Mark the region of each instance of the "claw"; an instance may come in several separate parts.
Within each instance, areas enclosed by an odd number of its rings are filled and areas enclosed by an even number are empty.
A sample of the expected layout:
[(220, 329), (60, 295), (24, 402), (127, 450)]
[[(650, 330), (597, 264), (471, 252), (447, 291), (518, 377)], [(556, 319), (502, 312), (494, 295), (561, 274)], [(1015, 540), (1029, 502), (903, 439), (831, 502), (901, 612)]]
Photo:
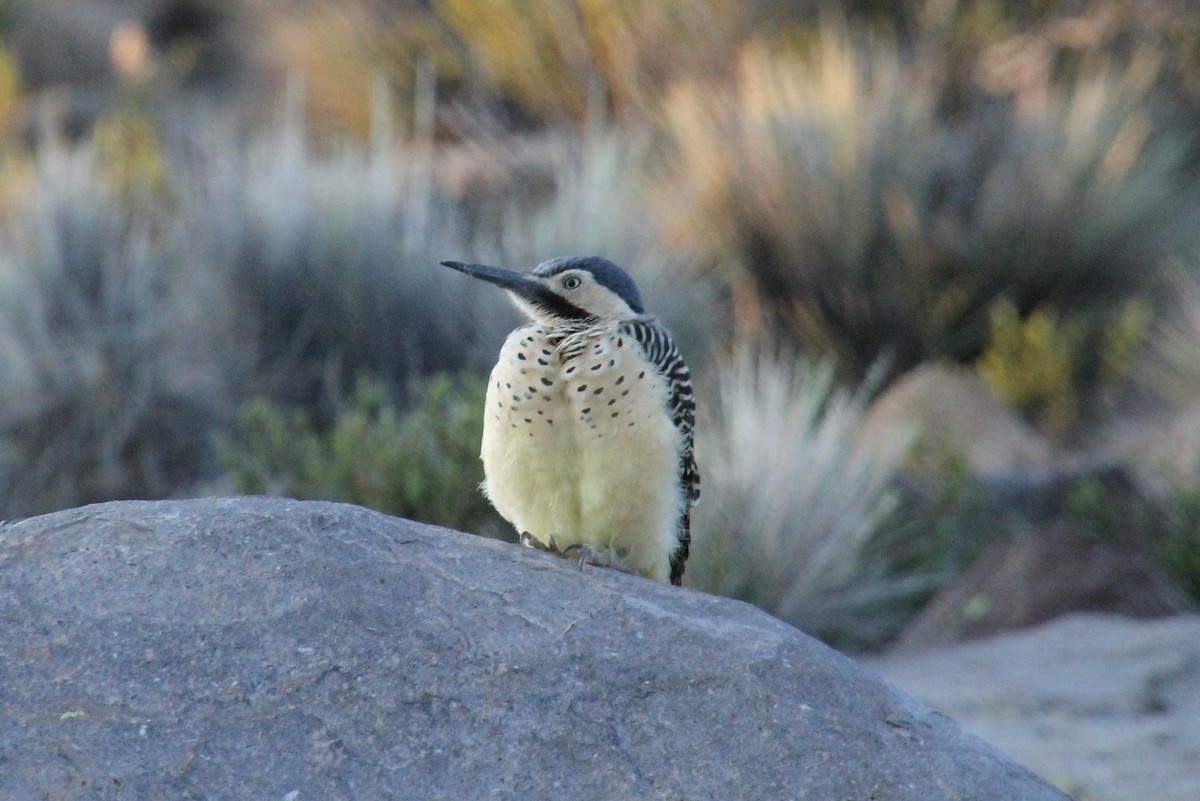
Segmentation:
[(519, 545), (576, 560), (578, 568), (582, 571), (586, 564), (603, 567), (610, 567), (627, 572), (622, 563), (624, 554), (611, 550), (603, 550), (586, 543), (574, 543), (560, 549), (553, 534), (546, 535), (546, 542), (543, 542), (526, 530), (519, 533)]
[(519, 544), (524, 547), (528, 547), (545, 552), (560, 554), (562, 553), (558, 547), (553, 535), (547, 535), (548, 542), (544, 543), (528, 531), (522, 531), (519, 535)]
[(528, 531), (522, 531), (519, 535), (519, 544), (523, 547), (527, 547), (542, 550), (548, 550), (545, 545)]
[(593, 546), (583, 543), (576, 543), (569, 546), (561, 551), (562, 556), (569, 558), (573, 551), (579, 551), (579, 555), (577, 563), (579, 570), (582, 571), (585, 564), (590, 561), (594, 564), (600, 564), (594, 560), (601, 554)]
[(612, 568), (625, 572), (630, 572), (624, 565), (625, 552), (617, 550), (601, 549), (586, 543), (574, 543), (561, 551), (562, 556), (570, 558), (575, 551), (579, 553), (577, 563), (580, 570), (587, 564), (601, 567)]

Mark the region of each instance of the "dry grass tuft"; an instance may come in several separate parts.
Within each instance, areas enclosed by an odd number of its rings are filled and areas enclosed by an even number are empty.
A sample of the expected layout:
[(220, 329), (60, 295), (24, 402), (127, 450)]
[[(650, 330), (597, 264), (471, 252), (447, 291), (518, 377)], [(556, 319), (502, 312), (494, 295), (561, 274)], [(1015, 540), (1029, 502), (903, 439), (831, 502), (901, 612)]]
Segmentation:
[(675, 150), (672, 187), (684, 187), (696, 212), (677, 220), (677, 239), (701, 244), (726, 281), (750, 299), (739, 322), (746, 330), (779, 330), (801, 347), (834, 356), (851, 375), (860, 376), (884, 353), (898, 372), (927, 359), (974, 360), (986, 341), (990, 308), (1005, 296), (1024, 314), (1042, 305), (1064, 317), (1085, 315), (1088, 331), (1102, 329), (1133, 293), (1156, 294), (1155, 273), (1166, 256), (1200, 244), (1198, 190), (1185, 179), (1186, 136), (1158, 119), (1146, 93), (1157, 72), (1154, 62), (1136, 58), (1121, 70), (1102, 65), (1048, 90), (1037, 104), (979, 93), (953, 115), (944, 109), (949, 77), (937, 59), (902, 50), (887, 36), (854, 33), (827, 22), (815, 41), (803, 52), (748, 48), (733, 87), (686, 82), (671, 99), (666, 116)]
[(866, 556), (869, 543), (894, 503), (890, 488), (911, 442), (910, 433), (898, 431), (881, 440), (859, 444), (857, 435), (867, 395), (834, 388), (832, 367), (797, 361), (792, 354), (743, 349), (719, 372), (712, 402), (701, 426), (698, 448), (704, 474), (703, 499), (696, 512), (696, 542), (688, 572), (694, 585), (719, 594), (743, 598), (817, 636), (868, 641), (883, 635), (872, 622), (881, 624), (880, 604), (913, 591), (916, 580), (888, 577), (885, 565), (875, 564)]

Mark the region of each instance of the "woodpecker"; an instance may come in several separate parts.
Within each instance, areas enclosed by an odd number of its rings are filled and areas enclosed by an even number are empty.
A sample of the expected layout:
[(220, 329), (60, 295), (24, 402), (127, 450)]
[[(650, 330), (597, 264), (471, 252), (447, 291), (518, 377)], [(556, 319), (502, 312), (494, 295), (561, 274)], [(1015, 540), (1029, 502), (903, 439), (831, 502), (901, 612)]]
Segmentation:
[(509, 334), (488, 382), (481, 453), (485, 471), (484, 492), (499, 513), (519, 531), (522, 544), (570, 556), (578, 552), (580, 561), (609, 566), (680, 585), (690, 545), (690, 509), (699, 499), (699, 475), (693, 449), (694, 403), (690, 374), (668, 330), (645, 311), (636, 283), (620, 267), (601, 257), (564, 256), (545, 261), (528, 273), (446, 260), (442, 265), (503, 288), (529, 321)]

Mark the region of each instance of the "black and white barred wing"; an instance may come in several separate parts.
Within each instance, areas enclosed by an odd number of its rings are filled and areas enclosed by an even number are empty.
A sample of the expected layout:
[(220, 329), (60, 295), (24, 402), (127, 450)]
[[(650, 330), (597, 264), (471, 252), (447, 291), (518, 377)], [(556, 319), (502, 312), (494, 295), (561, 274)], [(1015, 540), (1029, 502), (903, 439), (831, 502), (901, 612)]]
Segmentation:
[(679, 585), (690, 546), (690, 507), (698, 502), (700, 495), (700, 478), (694, 454), (695, 402), (690, 372), (668, 331), (652, 318), (638, 318), (623, 324), (622, 331), (638, 342), (647, 360), (654, 365), (658, 373), (667, 379), (670, 389), (667, 404), (668, 412), (682, 439), (679, 468), (679, 486), (687, 501), (679, 523), (679, 549), (671, 561), (671, 582)]

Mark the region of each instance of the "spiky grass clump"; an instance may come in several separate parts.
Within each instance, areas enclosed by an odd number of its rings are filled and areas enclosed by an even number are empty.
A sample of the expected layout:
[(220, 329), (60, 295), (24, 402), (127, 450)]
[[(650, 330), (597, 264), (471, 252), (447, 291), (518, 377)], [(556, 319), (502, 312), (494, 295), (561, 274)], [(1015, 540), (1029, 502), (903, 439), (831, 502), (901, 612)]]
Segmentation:
[(36, 175), (17, 208), (0, 222), (5, 248), (0, 281), (0, 515), (25, 515), (102, 499), (175, 495), (216, 474), (212, 437), (246, 398), (262, 395), (307, 409), (323, 426), (331, 422), (355, 375), (368, 372), (403, 392), (433, 372), (486, 366), (504, 331), (503, 302), (474, 303), (486, 290), (436, 265), (465, 251), (454, 220), (432, 185), (426, 163), (398, 145), (314, 156), (295, 117), (265, 138), (242, 139), (230, 129), (199, 118), (185, 145), (166, 143), (163, 179), (153, 203), (103, 179), (111, 166), (88, 141), (68, 153), (47, 146), (35, 156)]
[(880, 441), (860, 442), (856, 438), (867, 394), (835, 389), (831, 366), (801, 363), (789, 356), (742, 350), (720, 371), (698, 447), (703, 469), (703, 499), (697, 510), (694, 556), (687, 569), (693, 584), (711, 592), (745, 599), (815, 635), (843, 644), (876, 644), (893, 632), (898, 621), (888, 616), (889, 603), (915, 590), (914, 579), (890, 576), (887, 565), (869, 555), (868, 544), (894, 502), (889, 489), (911, 441), (906, 431)]
[(1197, 192), (1183, 177), (1186, 153), (1182, 135), (1158, 124), (1145, 98), (1154, 65), (1138, 60), (1122, 71), (1096, 69), (1030, 103), (978, 94), (953, 118), (942, 111), (948, 77), (938, 60), (907, 54), (886, 38), (854, 35), (828, 24), (803, 54), (772, 52), (757, 46), (746, 51), (735, 87), (714, 89), (698, 82), (681, 87), (667, 107), (667, 120), (676, 146), (675, 183), (690, 189), (697, 212), (683, 221), (688, 238), (725, 257), (727, 282), (748, 287), (764, 319), (803, 345), (832, 354), (859, 377), (885, 352), (899, 371), (926, 359), (973, 360), (985, 342), (991, 305), (1007, 295), (1023, 315), (1040, 306), (1087, 319), (1089, 329), (1103, 328), (1120, 302), (1136, 292), (1154, 296), (1156, 271), (1164, 255), (1192, 245), (1199, 236)]
[(1200, 401), (1200, 272), (1177, 269), (1172, 272), (1170, 283), (1174, 290), (1174, 299), (1170, 312), (1164, 316), (1150, 338), (1148, 357), (1136, 367), (1137, 378), (1159, 393), (1181, 404), (1194, 404)]
[(26, 515), (110, 498), (166, 496), (204, 472), (207, 432), (232, 406), (232, 393), (246, 366), (234, 335), (225, 286), (210, 273), (188, 269), (188, 227), (158, 214), (135, 215), (96, 181), (97, 167), (89, 149), (68, 153), (50, 149), (40, 156), (40, 174), (29, 204), (4, 226), (6, 245), (0, 265), (0, 353), (0, 509), (6, 515)]
[(695, 363), (706, 357), (718, 338), (718, 332), (728, 330), (716, 282), (695, 267), (688, 250), (667, 246), (662, 220), (652, 212), (657, 200), (652, 180), (656, 168), (650, 134), (642, 129), (598, 124), (582, 136), (559, 134), (543, 138), (539, 153), (542, 167), (553, 179), (553, 190), (544, 197), (507, 197), (500, 203), (493, 232), (476, 238), (475, 245), (480, 258), (524, 270), (551, 256), (571, 254), (604, 256), (625, 268), (636, 280), (648, 309), (669, 326), (686, 355)]
[(296, 103), (272, 133), (236, 149), (226, 131), (215, 130), (195, 145), (203, 154), (198, 170), (186, 173), (180, 212), (197, 225), (197, 258), (229, 276), (235, 293), (232, 300), (256, 356), (256, 383), (249, 394), (264, 394), (287, 405), (304, 406), (328, 423), (332, 400), (350, 393), (356, 375), (366, 373), (379, 377), (401, 392), (421, 376), (484, 366), (507, 322), (502, 303), (483, 303), (485, 289), (437, 265), (442, 259), (462, 257), (467, 251), (454, 207), (432, 182), (427, 152), (422, 147), (389, 140), (368, 148), (348, 147), (326, 155), (313, 154)]

